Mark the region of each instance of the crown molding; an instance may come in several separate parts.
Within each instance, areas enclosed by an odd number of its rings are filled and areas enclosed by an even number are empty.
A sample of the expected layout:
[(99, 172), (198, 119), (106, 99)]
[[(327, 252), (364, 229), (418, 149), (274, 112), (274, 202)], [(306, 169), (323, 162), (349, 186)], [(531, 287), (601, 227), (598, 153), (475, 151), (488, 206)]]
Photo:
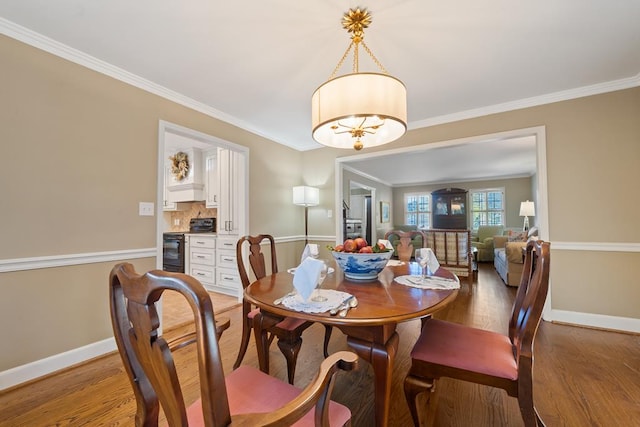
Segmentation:
[(494, 114), (532, 107), (563, 101), (610, 92), (632, 88), (640, 85), (640, 73), (635, 76), (628, 78), (581, 87), (513, 101), (450, 114), (412, 122), (408, 124), (408, 129), (411, 130), (453, 122)]
[[(0, 33), (47, 52), (161, 97), (242, 129), (298, 151), (306, 151), (322, 147), (319, 146), (297, 147), (266, 133), (247, 122), (162, 86), (59, 42), (0, 17)], [(632, 77), (523, 99), (435, 117), (408, 123), (408, 130), (411, 130), (499, 113), (572, 99), (640, 86), (640, 73)]]

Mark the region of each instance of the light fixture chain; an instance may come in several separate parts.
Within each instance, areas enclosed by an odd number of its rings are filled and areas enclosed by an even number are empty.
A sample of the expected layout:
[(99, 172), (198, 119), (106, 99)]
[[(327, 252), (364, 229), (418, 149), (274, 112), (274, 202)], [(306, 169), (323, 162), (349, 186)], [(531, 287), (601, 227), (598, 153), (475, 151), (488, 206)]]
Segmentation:
[(333, 71), (329, 78), (329, 80), (333, 79), (336, 75), (337, 73), (344, 63), (352, 48), (354, 44), (355, 43), (351, 42), (340, 60)]
[(384, 74), (389, 74), (372, 52), (368, 47), (364, 41), (365, 40), (361, 40), (361, 43), (366, 52), (369, 54), (377, 66), (382, 70)]
[(353, 73), (358, 73), (359, 69), (359, 48), (358, 50), (359, 44), (360, 43), (356, 42), (355, 45), (353, 63)]

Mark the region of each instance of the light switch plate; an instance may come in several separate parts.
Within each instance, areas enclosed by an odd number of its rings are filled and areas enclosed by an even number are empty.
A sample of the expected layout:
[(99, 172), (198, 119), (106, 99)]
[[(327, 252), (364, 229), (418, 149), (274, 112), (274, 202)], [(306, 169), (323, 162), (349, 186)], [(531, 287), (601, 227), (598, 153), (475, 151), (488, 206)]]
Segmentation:
[(142, 216), (154, 216), (154, 203), (152, 202), (140, 202), (139, 205), (139, 215)]

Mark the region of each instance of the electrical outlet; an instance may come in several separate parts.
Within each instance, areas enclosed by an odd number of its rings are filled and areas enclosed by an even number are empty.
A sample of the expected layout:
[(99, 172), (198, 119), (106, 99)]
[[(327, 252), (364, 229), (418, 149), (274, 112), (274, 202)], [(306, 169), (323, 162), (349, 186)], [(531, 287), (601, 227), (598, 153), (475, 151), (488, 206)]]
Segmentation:
[(327, 216), (328, 218), (332, 218), (332, 210), (328, 209), (330, 210), (327, 210)]
[(139, 215), (142, 216), (154, 216), (154, 203), (152, 202), (139, 202)]
[(180, 224), (180, 219), (176, 219), (178, 218), (174, 219), (174, 226), (179, 226)]

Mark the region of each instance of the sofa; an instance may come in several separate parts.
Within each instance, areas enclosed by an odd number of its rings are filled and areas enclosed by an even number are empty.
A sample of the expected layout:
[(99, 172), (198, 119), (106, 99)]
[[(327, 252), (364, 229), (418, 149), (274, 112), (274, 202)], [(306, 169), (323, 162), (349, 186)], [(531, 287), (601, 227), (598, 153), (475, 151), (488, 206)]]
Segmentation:
[(471, 245), (478, 249), (477, 258), (478, 262), (489, 261), (494, 261), (494, 236), (498, 236), (503, 235), (504, 230), (504, 226), (479, 226), (478, 231), (471, 238)]
[(537, 239), (537, 229), (533, 228), (528, 232), (519, 233), (511, 231), (508, 235), (494, 237), (494, 266), (498, 274), (506, 285), (519, 287), (524, 264), (523, 250), (526, 246), (528, 239)]

